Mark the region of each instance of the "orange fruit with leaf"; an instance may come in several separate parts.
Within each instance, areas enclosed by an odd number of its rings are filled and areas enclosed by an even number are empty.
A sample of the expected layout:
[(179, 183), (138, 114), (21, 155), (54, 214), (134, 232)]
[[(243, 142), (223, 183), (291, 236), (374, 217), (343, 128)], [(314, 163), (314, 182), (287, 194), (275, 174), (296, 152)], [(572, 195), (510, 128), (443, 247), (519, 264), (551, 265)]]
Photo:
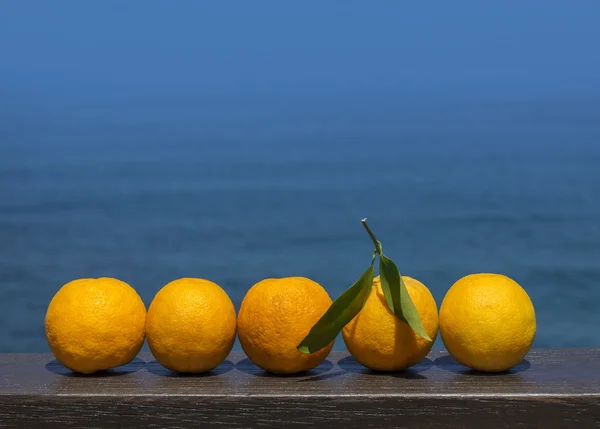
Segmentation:
[(369, 296), (363, 308), (342, 330), (343, 339), (350, 354), (359, 362), (370, 369), (382, 371), (397, 371), (406, 369), (421, 362), (429, 353), (436, 338), (438, 330), (438, 312), (436, 303), (429, 289), (422, 283), (410, 277), (403, 276), (402, 280), (410, 297), (420, 317), (425, 331), (429, 339), (420, 336), (405, 322), (399, 319), (392, 311), (387, 304), (379, 275), (374, 280)]
[[(298, 346), (298, 350), (307, 354), (315, 353), (342, 331), (344, 341), (349, 351), (356, 360), (366, 367), (374, 370), (389, 371), (403, 370), (420, 362), (430, 351), (438, 331), (438, 314), (436, 302), (427, 287), (416, 279), (401, 276), (397, 267), (393, 261), (383, 254), (381, 243), (375, 237), (363, 218), (362, 223), (373, 241), (375, 248), (370, 265), (358, 280), (336, 300)], [(379, 276), (374, 279), (374, 261), (379, 256)]]

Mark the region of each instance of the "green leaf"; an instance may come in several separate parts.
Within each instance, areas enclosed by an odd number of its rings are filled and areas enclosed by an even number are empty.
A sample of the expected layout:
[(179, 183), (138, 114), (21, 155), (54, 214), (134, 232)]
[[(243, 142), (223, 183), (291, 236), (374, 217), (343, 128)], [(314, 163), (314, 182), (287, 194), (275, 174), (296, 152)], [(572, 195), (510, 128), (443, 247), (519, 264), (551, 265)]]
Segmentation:
[[(386, 302), (390, 310), (395, 314), (395, 305), (391, 289), (390, 287), (390, 283), (387, 277), (385, 276), (382, 268), (384, 255), (380, 255), (380, 262), (379, 266), (381, 287), (383, 291)], [(398, 302), (399, 304), (399, 299)]]
[(416, 308), (408, 292), (405, 284), (396, 265), (392, 260), (381, 254), (379, 267), (381, 284), (389, 308), (399, 319), (408, 324), (415, 333), (428, 341), (432, 341), (426, 332)]
[(374, 268), (372, 263), (358, 280), (339, 297), (334, 301), (330, 307), (314, 326), (303, 340), (297, 347), (300, 352), (306, 354), (311, 354), (329, 345), (336, 337), (346, 324), (348, 324), (360, 311), (363, 307), (369, 295), (372, 288), (374, 275)]

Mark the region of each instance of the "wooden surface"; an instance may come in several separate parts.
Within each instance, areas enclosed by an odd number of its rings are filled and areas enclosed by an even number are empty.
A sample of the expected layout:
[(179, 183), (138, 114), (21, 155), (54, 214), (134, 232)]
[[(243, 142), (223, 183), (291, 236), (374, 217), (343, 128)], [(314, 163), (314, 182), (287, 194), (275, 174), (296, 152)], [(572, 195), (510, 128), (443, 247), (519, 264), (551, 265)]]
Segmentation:
[(243, 354), (233, 353), (217, 370), (205, 375), (193, 376), (177, 375), (163, 368), (148, 354), (142, 354), (130, 364), (101, 374), (86, 376), (73, 374), (54, 360), (51, 355), (15, 354), (0, 354), (0, 427), (38, 428), (51, 427), (119, 428), (134, 427), (154, 428), (173, 427), (333, 427), (356, 428), (381, 427), (408, 428), (591, 428), (600, 427), (600, 349), (533, 350), (523, 362), (507, 374), (485, 375), (472, 372), (458, 364), (442, 352), (433, 353), (420, 364), (403, 373), (387, 374), (374, 373), (361, 366), (345, 353), (333, 352), (326, 361), (314, 370), (300, 376), (272, 376), (255, 367)]

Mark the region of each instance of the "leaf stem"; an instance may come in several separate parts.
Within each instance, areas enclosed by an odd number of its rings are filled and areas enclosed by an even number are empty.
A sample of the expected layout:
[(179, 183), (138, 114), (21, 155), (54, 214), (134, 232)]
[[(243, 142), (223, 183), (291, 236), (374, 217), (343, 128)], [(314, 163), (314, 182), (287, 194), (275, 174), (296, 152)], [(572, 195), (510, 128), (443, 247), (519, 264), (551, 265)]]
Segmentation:
[(361, 220), (362, 224), (371, 238), (375, 246), (375, 251), (380, 257), (381, 255), (381, 249), (379, 241), (376, 239), (373, 233), (369, 227), (367, 223), (367, 218), (365, 218)]

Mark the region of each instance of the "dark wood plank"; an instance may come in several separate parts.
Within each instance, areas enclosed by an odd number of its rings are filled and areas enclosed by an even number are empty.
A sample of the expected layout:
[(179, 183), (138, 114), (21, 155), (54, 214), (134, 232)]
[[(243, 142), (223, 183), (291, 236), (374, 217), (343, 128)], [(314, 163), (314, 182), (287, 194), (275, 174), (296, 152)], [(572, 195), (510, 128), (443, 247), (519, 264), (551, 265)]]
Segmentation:
[(327, 361), (314, 370), (299, 376), (272, 376), (258, 369), (240, 353), (232, 353), (224, 364), (211, 373), (198, 376), (183, 376), (172, 373), (157, 364), (149, 354), (142, 354), (128, 365), (93, 376), (78, 376), (54, 361), (51, 355), (14, 354), (0, 355), (0, 427), (257, 427), (264, 426), (287, 427), (331, 427), (460, 428), (543, 428), (600, 427), (600, 349), (533, 350), (523, 362), (507, 374), (485, 375), (474, 373), (458, 364), (442, 352), (433, 353), (419, 365), (403, 373), (381, 374), (371, 372), (361, 366), (345, 353), (333, 352)]

